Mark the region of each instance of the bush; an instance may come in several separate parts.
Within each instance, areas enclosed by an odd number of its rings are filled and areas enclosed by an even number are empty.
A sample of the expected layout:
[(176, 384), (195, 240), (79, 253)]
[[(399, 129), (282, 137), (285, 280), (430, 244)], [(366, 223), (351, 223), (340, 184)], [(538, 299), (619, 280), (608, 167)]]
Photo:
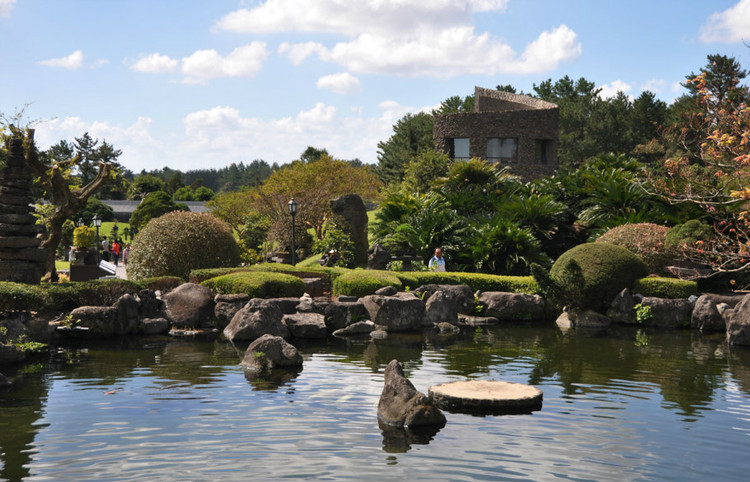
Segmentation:
[(387, 286), (393, 286), (400, 290), (402, 287), (402, 282), (395, 274), (385, 271), (357, 269), (337, 277), (333, 282), (333, 294), (337, 296), (341, 294), (360, 297), (370, 295), (380, 288)]
[(673, 278), (659, 277), (648, 277), (639, 279), (635, 282), (634, 291), (648, 297), (668, 298), (672, 299), (685, 298), (698, 294), (698, 287), (695, 281), (682, 280)]
[(693, 247), (697, 241), (706, 241), (710, 239), (714, 236), (714, 232), (711, 227), (698, 220), (694, 219), (681, 224), (679, 224), (670, 229), (665, 238), (665, 245), (667, 249), (679, 250), (688, 247)]
[(161, 277), (153, 277), (144, 279), (139, 281), (138, 284), (142, 289), (151, 289), (155, 291), (159, 291), (163, 294), (165, 294), (184, 283), (184, 280), (178, 277), (170, 276), (163, 276)]
[(136, 280), (159, 276), (176, 276), (186, 280), (192, 270), (203, 268), (228, 267), (239, 265), (239, 253), (237, 244), (229, 227), (210, 214), (204, 214), (178, 211), (168, 213), (149, 222), (133, 241), (128, 266), (128, 276)]
[(280, 273), (242, 271), (228, 274), (209, 279), (200, 283), (216, 293), (223, 294), (234, 294), (245, 293), (254, 298), (275, 297), (299, 297), (304, 294), (305, 286), (301, 279), (292, 275)]
[(8, 282), (0, 282), (0, 312), (13, 311), (26, 311), (37, 310), (42, 304), (42, 298), (38, 287), (28, 285), (20, 283)]
[(632, 288), (636, 280), (647, 275), (649, 270), (645, 263), (637, 256), (625, 248), (607, 243), (600, 243), (587, 243), (575, 247), (562, 254), (553, 265), (549, 274), (552, 280), (558, 282), (564, 279), (566, 271), (570, 271), (571, 266), (578, 265), (583, 282), (578, 299), (572, 299), (565, 301), (566, 305), (577, 308), (599, 310), (604, 309), (623, 288)]
[(463, 284), (468, 286), (474, 291), (495, 291), (534, 294), (539, 294), (540, 288), (532, 276), (517, 276), (495, 275), (476, 273), (448, 272), (396, 272), (392, 273), (401, 280), (403, 286), (413, 289), (425, 284), (449, 284), (454, 285)]
[(77, 247), (88, 248), (96, 246), (97, 240), (96, 233), (95, 229), (85, 226), (79, 226), (74, 229), (73, 234), (73, 245)]
[(596, 242), (604, 242), (624, 247), (640, 257), (646, 264), (652, 273), (658, 274), (663, 272), (665, 267), (674, 261), (675, 251), (665, 248), (665, 239), (671, 228), (650, 223), (635, 223), (622, 225), (609, 230), (596, 240)]

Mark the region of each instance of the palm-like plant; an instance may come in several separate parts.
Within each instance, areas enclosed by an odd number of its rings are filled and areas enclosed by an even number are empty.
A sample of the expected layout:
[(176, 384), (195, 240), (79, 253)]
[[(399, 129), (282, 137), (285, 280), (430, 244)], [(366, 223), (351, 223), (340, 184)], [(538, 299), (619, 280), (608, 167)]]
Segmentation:
[(476, 224), (470, 242), (471, 252), (474, 259), (474, 266), (477, 271), (496, 274), (519, 275), (527, 275), (532, 263), (550, 266), (550, 259), (542, 250), (539, 242), (528, 228), (524, 228), (512, 221), (502, 216), (496, 216), (487, 222)]

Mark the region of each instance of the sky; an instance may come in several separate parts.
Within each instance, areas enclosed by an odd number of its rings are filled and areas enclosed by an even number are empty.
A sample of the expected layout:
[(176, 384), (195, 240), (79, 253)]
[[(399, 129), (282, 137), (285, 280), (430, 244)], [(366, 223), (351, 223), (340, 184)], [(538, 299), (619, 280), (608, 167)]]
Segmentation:
[(509, 84), (529, 94), (535, 84), (568, 76), (593, 81), (605, 97), (621, 91), (634, 98), (648, 89), (667, 104), (685, 92), (679, 82), (705, 65), (709, 54), (731, 55), (750, 71), (750, 7), (750, 0), (277, 0), (248, 1), (228, 0), (0, 0), (0, 112), (7, 120), (22, 111), (22, 121), (35, 127), (39, 149), (89, 133), (123, 151), (118, 162), (135, 173), (165, 167), (182, 170), (218, 168), (258, 159), (283, 164), (298, 158), (308, 145), (326, 150), (335, 157), (377, 164), (377, 143), (389, 139), (393, 125), (406, 114), (430, 110), (452, 95), (473, 95), (475, 85), (488, 88)]

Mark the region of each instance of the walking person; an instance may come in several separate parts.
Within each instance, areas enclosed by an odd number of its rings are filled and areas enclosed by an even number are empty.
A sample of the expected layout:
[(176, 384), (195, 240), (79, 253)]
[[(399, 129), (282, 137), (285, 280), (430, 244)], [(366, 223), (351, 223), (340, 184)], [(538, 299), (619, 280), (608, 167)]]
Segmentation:
[(119, 257), (120, 253), (120, 245), (119, 241), (115, 238), (112, 245), (112, 254), (113, 262), (115, 266), (118, 266)]
[(435, 254), (430, 260), (428, 264), (429, 269), (433, 271), (440, 272), (446, 272), (446, 266), (445, 259), (442, 253), (442, 249), (438, 247), (435, 250)]

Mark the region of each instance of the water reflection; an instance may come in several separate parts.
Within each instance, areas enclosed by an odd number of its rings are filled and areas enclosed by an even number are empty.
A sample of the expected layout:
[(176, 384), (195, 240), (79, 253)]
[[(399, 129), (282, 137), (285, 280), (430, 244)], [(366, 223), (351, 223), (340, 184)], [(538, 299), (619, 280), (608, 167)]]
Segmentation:
[[(277, 368), (260, 372), (252, 370), (244, 369), (245, 377), (252, 386), (253, 390), (264, 391), (273, 391), (277, 390), (283, 386), (289, 385), (293, 385), (294, 380), (298, 377), (302, 370), (298, 369), (294, 370)], [(288, 393), (293, 393), (293, 389)]]
[(388, 425), (378, 421), (379, 427), (382, 433), (383, 441), (383, 450), (388, 453), (405, 453), (411, 449), (413, 445), (427, 445), (432, 441), (444, 425), (429, 426), (413, 428), (407, 427), (396, 427)]

